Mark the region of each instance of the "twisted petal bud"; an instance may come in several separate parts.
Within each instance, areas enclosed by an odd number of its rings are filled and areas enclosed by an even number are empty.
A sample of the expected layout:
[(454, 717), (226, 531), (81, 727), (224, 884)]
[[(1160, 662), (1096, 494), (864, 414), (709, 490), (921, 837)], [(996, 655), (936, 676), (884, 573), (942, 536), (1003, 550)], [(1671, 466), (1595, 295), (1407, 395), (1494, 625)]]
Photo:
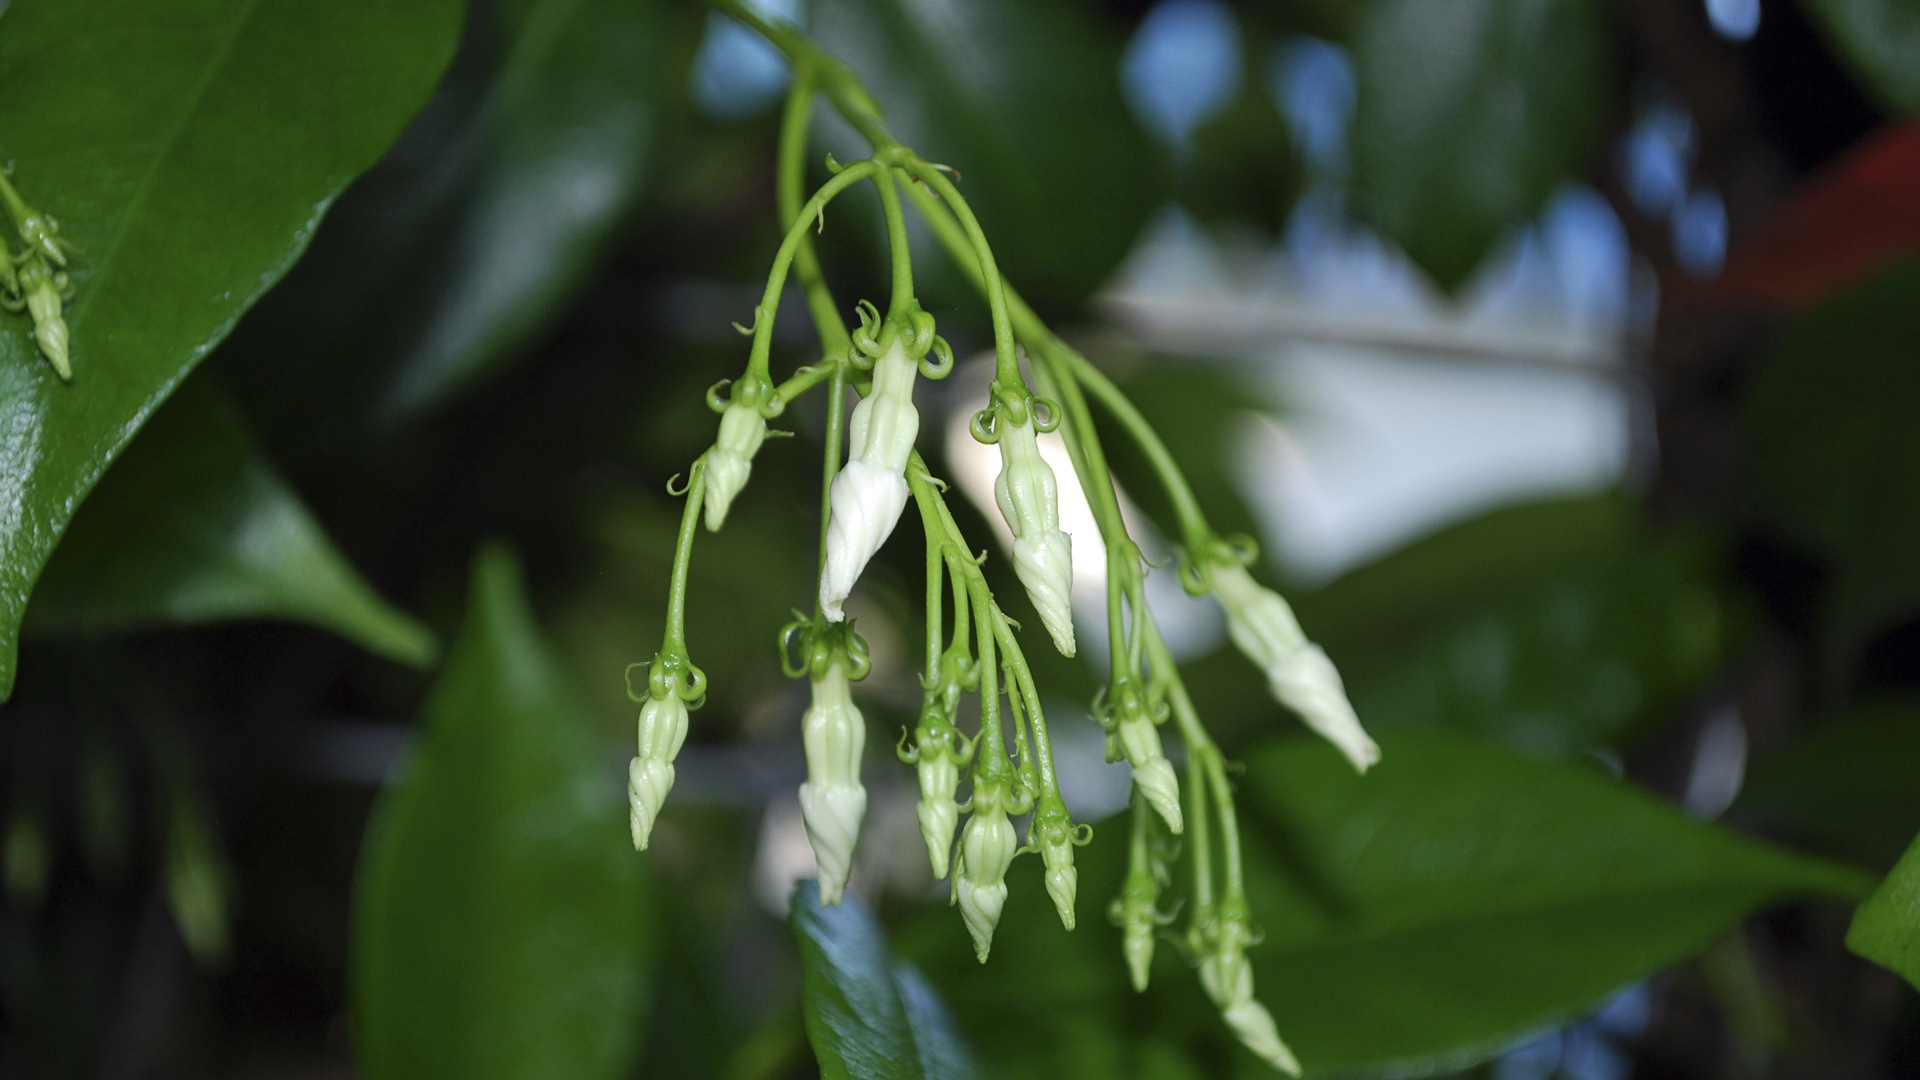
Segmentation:
[(1074, 907), (1077, 891), (1077, 871), (1075, 867), (1073, 850), (1077, 840), (1075, 827), (1065, 807), (1054, 797), (1044, 797), (1029, 826), (1029, 845), (1040, 852), (1045, 866), (1045, 884), (1065, 928), (1072, 931), (1076, 923)]
[(935, 878), (944, 878), (948, 872), (951, 847), (958, 818), (956, 795), (959, 776), (959, 761), (950, 746), (929, 738), (922, 733), (914, 762), (920, 786), (921, 798), (916, 808), (916, 814)]
[(1209, 569), (1213, 589), (1227, 613), (1229, 634), (1237, 647), (1266, 673), (1271, 692), (1281, 703), (1296, 712), (1311, 729), (1338, 747), (1361, 773), (1380, 759), (1379, 748), (1363, 729), (1345, 693), (1339, 674), (1323, 650), (1307, 641), (1286, 601), (1275, 592), (1256, 583), (1243, 566), (1231, 561), (1218, 561)]
[(1054, 474), (1039, 452), (1034, 425), (1030, 416), (1024, 423), (1001, 423), (997, 439), (1003, 467), (995, 482), (996, 501), (1015, 537), (1014, 562), (1016, 571), (1060, 654), (1071, 657), (1076, 649), (1070, 604), (1072, 575), (1070, 542), (1058, 525), (1057, 486)]
[(854, 408), (849, 424), (849, 460), (831, 484), (826, 562), (820, 585), (820, 607), (831, 621), (844, 619), (842, 605), (868, 562), (890, 535), (906, 503), (908, 491), (903, 473), (918, 431), (919, 417), (911, 398), (917, 365), (896, 335), (875, 360), (870, 394)]
[(1217, 917), (1197, 924), (1191, 937), (1201, 958), (1199, 971), (1200, 983), (1244, 1046), (1278, 1069), (1298, 1077), (1300, 1068), (1296, 1058), (1281, 1039), (1269, 1011), (1254, 998), (1253, 974), (1244, 952), (1253, 939), (1243, 901), (1229, 899), (1222, 907)]
[(718, 530), (723, 524), (732, 502), (746, 484), (750, 476), (752, 460), (766, 437), (767, 425), (759, 409), (745, 400), (735, 400), (728, 405), (722, 414), (717, 441), (707, 457), (704, 492), (705, 522), (709, 530)]
[(1151, 873), (1134, 873), (1129, 876), (1120, 896), (1115, 899), (1109, 909), (1109, 916), (1123, 931), (1123, 955), (1128, 966), (1132, 985), (1136, 992), (1144, 992), (1148, 987), (1150, 970), (1156, 942), (1156, 931), (1161, 921), (1157, 908), (1159, 888)]
[(815, 855), (822, 905), (839, 904), (851, 869), (852, 857), (866, 805), (866, 793), (858, 778), (865, 737), (865, 722), (852, 701), (845, 663), (837, 660), (811, 680), (812, 702), (803, 719), (802, 734), (809, 778), (800, 787), (799, 795), (806, 831)]
[(989, 955), (993, 933), (1001, 916), (1008, 893), (1004, 878), (1017, 848), (1016, 836), (997, 791), (975, 791), (975, 811), (962, 832), (961, 859), (955, 883), (955, 894), (966, 926), (972, 938), (978, 960), (984, 964)]
[(630, 827), (635, 850), (646, 850), (659, 811), (673, 784), (675, 775), (673, 762), (683, 743), (688, 727), (688, 708), (676, 688), (671, 686), (663, 697), (651, 697), (643, 704), (638, 721), (638, 754), (629, 764)]
[(1178, 834), (1183, 830), (1183, 818), (1176, 775), (1162, 750), (1160, 736), (1145, 708), (1128, 708), (1120, 711), (1114, 730), (1120, 750), (1130, 766), (1134, 783), (1171, 832)]

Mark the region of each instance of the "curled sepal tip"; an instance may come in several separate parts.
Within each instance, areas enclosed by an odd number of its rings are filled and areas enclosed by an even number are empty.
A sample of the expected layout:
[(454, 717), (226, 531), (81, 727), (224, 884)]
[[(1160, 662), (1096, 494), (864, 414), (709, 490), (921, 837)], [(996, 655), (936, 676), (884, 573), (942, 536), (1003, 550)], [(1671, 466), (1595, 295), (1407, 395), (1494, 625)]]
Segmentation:
[(1004, 804), (1006, 795), (1003, 783), (977, 781), (973, 797), (973, 812), (964, 829), (960, 846), (960, 863), (955, 878), (955, 897), (980, 962), (987, 962), (994, 933), (1009, 893), (1004, 878), (1017, 848), (1017, 840)]
[(1207, 579), (1226, 612), (1230, 637), (1238, 648), (1266, 674), (1271, 694), (1300, 717), (1308, 727), (1338, 748), (1361, 773), (1380, 760), (1380, 749), (1364, 730), (1345, 693), (1338, 671), (1322, 649), (1307, 640), (1287, 603), (1277, 593), (1258, 584), (1236, 558), (1215, 558), (1207, 569)]
[(866, 806), (866, 792), (858, 777), (865, 739), (865, 721), (851, 698), (846, 663), (835, 661), (811, 679), (812, 701), (802, 721), (802, 737), (809, 775), (798, 791), (806, 832), (815, 856), (822, 905), (833, 906), (841, 901), (852, 866), (853, 855)]

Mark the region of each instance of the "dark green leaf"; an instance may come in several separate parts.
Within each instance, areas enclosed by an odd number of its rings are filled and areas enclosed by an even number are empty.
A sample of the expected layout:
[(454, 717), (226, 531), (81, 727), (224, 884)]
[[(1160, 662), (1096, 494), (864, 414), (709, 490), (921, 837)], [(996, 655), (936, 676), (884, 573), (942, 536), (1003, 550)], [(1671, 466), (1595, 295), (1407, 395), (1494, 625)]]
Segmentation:
[(1852, 951), (1898, 973), (1916, 988), (1920, 990), (1920, 836), (1916, 839), (1878, 889), (1857, 909), (1845, 941)]
[(1878, 869), (1891, 867), (1920, 828), (1920, 743), (1920, 701), (1897, 700), (1857, 709), (1845, 717), (1810, 730), (1757, 762), (1745, 780), (1733, 814), (1827, 853), (1849, 858)]
[(1895, 113), (1910, 113), (1920, 110), (1920, 50), (1920, 4), (1912, 0), (1803, 0), (1803, 4), (1832, 41), (1842, 59), (1855, 71), (1870, 94)]
[(807, 880), (795, 890), (789, 921), (801, 948), (805, 982), (804, 1006), (807, 1029), (825, 1080), (957, 1080), (975, 1075), (969, 1055), (942, 1003), (912, 965), (892, 960), (880, 928), (858, 898), (849, 895), (840, 906), (821, 907), (816, 882)]
[(334, 547), (303, 505), (257, 450), (234, 410), (218, 388), (201, 380), (182, 390), (152, 418), (141, 437), (96, 489), (57, 550), (34, 592), (26, 626), (28, 634), (94, 634), (172, 623), (197, 623), (250, 618), (278, 618), (307, 622), (333, 630), (386, 657), (416, 665), (431, 663), (436, 647), (430, 631), (374, 593)]
[(75, 379), (63, 385), (40, 357), (22, 318), (0, 319), (0, 474), (0, 694), (12, 690), (18, 627), (32, 585), (81, 500), (154, 409), (297, 257), (334, 195), (381, 153), (425, 98), (451, 53), (462, 6), (454, 0), (344, 4), (319, 0), (19, 0), (8, 8), (0, 41), (0, 115), (7, 118), (0, 155), (15, 165), (14, 180), (30, 203), (58, 219), (76, 250), (70, 268), (76, 293), (68, 312)]
[[(1251, 905), (1266, 939), (1251, 950), (1259, 993), (1311, 1074), (1429, 1069), (1486, 1055), (1530, 1031), (1590, 1011), (1618, 988), (1680, 961), (1758, 907), (1793, 894), (1861, 895), (1871, 883), (1854, 871), (1788, 854), (1702, 822), (1590, 767), (1521, 759), (1456, 736), (1385, 737), (1383, 763), (1361, 778), (1329, 747), (1306, 740), (1284, 740), (1252, 755), (1238, 785)], [(1150, 991), (1141, 999), (1126, 991), (1117, 931), (1085, 913), (1116, 892), (1124, 868), (1125, 826), (1109, 822), (1080, 856), (1083, 918), (1070, 936), (1052, 919), (1034, 859), (1021, 859), (989, 965), (973, 964), (955, 915), (937, 911), (905, 937), (969, 1029), (996, 1032), (995, 1048), (1044, 1046), (1074, 1024), (1106, 1024), (1115, 1039), (1156, 1037), (1224, 1047), (1228, 1039), (1172, 947), (1159, 948)], [(1020, 986), (1017, 996), (989, 988)]]
[(1781, 534), (1831, 563), (1835, 572), (1821, 612), (1832, 664), (1842, 663), (1874, 634), (1920, 609), (1920, 563), (1911, 556), (1920, 543), (1920, 504), (1911, 495), (1920, 488), (1920, 426), (1912, 421), (1920, 400), (1920, 365), (1913, 364), (1913, 343), (1920, 334), (1920, 260), (1908, 260), (1797, 322), (1781, 338), (1754, 381), (1746, 402), (1745, 441), (1757, 511)]
[[(1257, 414), (1271, 415), (1280, 411), (1272, 402), (1261, 401), (1262, 389), (1221, 366), (1198, 361), (1163, 360), (1143, 364), (1120, 380), (1123, 389), (1157, 430), (1179, 434), (1174, 452), (1207, 518), (1223, 534), (1255, 534), (1259, 529), (1240, 491), (1237, 473), (1239, 423)], [(1126, 484), (1126, 493), (1159, 522), (1177, 521), (1157, 477), (1133, 440), (1120, 436), (1117, 429), (1107, 428), (1103, 443), (1117, 476)]]
[(644, 1004), (653, 901), (625, 828), (616, 770), (534, 626), (511, 556), (497, 549), (484, 552), (476, 565), (469, 618), (428, 704), (419, 741), (403, 774), (375, 811), (360, 868), (352, 985), (356, 1041), (362, 1070), (372, 1080), (446, 1076), (588, 1080), (626, 1075), (634, 1060)]
[(1526, 221), (1584, 165), (1597, 133), (1607, 90), (1607, 36), (1599, 0), (1379, 0), (1358, 13), (1352, 39), (1356, 70), (1356, 111), (1352, 141), (1356, 185), (1382, 229), (1445, 289), (1459, 287), (1507, 230)]
[(979, 216), (1001, 267), (1029, 299), (1044, 307), (1080, 301), (1100, 285), (1129, 250), (1141, 225), (1168, 191), (1164, 154), (1136, 125), (1120, 93), (1120, 41), (1085, 5), (1065, 0), (974, 0), (966, 4), (921, 5), (879, 0), (824, 0), (811, 8), (815, 40), (842, 58), (861, 76), (902, 140), (928, 158), (957, 168), (966, 177), (959, 186)]
[(1245, 50), (1244, 67), (1255, 74), (1244, 82), (1234, 103), (1195, 129), (1192, 139), (1192, 161), (1182, 180), (1181, 202), (1207, 224), (1243, 229), (1250, 225), (1270, 237), (1278, 237), (1284, 229), (1286, 218), (1305, 181), (1303, 163), (1261, 70), (1267, 57), (1259, 42), (1250, 41)]

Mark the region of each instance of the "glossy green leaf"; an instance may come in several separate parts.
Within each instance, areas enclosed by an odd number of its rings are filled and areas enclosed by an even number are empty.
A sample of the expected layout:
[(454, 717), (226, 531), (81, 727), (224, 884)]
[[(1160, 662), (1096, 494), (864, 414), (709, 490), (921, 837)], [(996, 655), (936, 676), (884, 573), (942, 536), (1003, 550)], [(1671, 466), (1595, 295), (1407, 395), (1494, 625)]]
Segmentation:
[(1920, 112), (1920, 11), (1917, 0), (1801, 0), (1803, 4), (1872, 96), (1895, 113)]
[(1916, 988), (1920, 990), (1920, 837), (1916, 837), (1912, 845), (1876, 891), (1858, 908), (1850, 926), (1846, 942), (1852, 951), (1898, 973)]
[(1920, 260), (1909, 259), (1795, 323), (1782, 336), (1752, 384), (1745, 404), (1744, 431), (1755, 509), (1782, 535), (1833, 564), (1835, 571), (1820, 613), (1834, 662), (1841, 662), (1868, 638), (1920, 610), (1920, 561), (1911, 556), (1920, 542), (1920, 502), (1911, 497), (1920, 487), (1920, 425), (1913, 424), (1913, 403), (1920, 400), (1920, 367), (1913, 363), (1913, 343), (1920, 334)]
[(1120, 93), (1118, 36), (1084, 5), (1067, 0), (973, 0), (964, 4), (902, 4), (887, 0), (824, 0), (810, 6), (809, 24), (815, 40), (847, 62), (862, 77), (899, 137), (929, 159), (954, 166), (964, 177), (959, 186), (980, 218), (1000, 265), (1028, 298), (1043, 308), (1082, 300), (1098, 287), (1126, 255), (1146, 218), (1169, 192), (1165, 155), (1137, 125)]
[(0, 40), (0, 155), (15, 166), (14, 181), (31, 204), (58, 219), (76, 249), (69, 268), (76, 292), (67, 312), (75, 378), (63, 385), (40, 357), (20, 318), (0, 320), (0, 567), (0, 697), (12, 690), (18, 627), (32, 585), (82, 499), (155, 408), (297, 257), (334, 196), (383, 151), (431, 90), (451, 52), (463, 5), (453, 0), (345, 4), (316, 0), (18, 0), (8, 7)]
[(82, 508), (35, 589), (26, 624), (28, 634), (73, 635), (106, 633), (168, 624), (269, 617), (306, 622), (335, 631), (386, 657), (418, 666), (430, 663), (437, 648), (428, 629), (381, 599), (355, 572), (300, 501), (259, 452), (225, 395), (202, 379), (181, 390), (156, 415)]
[(795, 891), (789, 921), (800, 946), (805, 982), (804, 1002), (806, 1026), (825, 1080), (961, 1080), (975, 1075), (970, 1056), (943, 1004), (912, 965), (892, 959), (879, 926), (857, 897), (849, 896), (839, 906), (821, 907), (816, 882), (807, 879)]
[(618, 769), (559, 671), (532, 618), (511, 556), (492, 548), (476, 564), (468, 620), (427, 705), (419, 739), (401, 777), (383, 798), (369, 827), (359, 876), (351, 986), (359, 1063), (370, 1080), (447, 1076), (592, 1080), (629, 1075), (644, 1010), (654, 902), (627, 833)]
[(1920, 701), (1905, 699), (1875, 703), (1809, 730), (1760, 758), (1749, 771), (1731, 814), (1796, 842), (1879, 869), (1892, 867), (1920, 826)]
[(1357, 190), (1381, 228), (1444, 288), (1462, 284), (1503, 235), (1538, 212), (1559, 185), (1576, 177), (1592, 150), (1607, 97), (1607, 34), (1600, 0), (1378, 0), (1357, 13), (1351, 39), (1356, 71), (1356, 111), (1351, 141)]
[[(1251, 907), (1266, 939), (1251, 950), (1259, 993), (1311, 1075), (1428, 1070), (1484, 1057), (1534, 1029), (1583, 1014), (1620, 987), (1683, 960), (1752, 911), (1792, 894), (1862, 895), (1871, 883), (1855, 871), (1786, 853), (1704, 823), (1590, 766), (1525, 760), (1457, 736), (1384, 737), (1382, 763), (1361, 778), (1329, 747), (1307, 740), (1283, 740), (1252, 754), (1238, 783)], [(1105, 1023), (1116, 1039), (1167, 1038), (1192, 1046), (1213, 1076), (1250, 1057), (1224, 1051), (1228, 1038), (1172, 946), (1157, 949), (1152, 988), (1140, 999), (1127, 990), (1117, 931), (1089, 915), (1118, 890), (1124, 862), (1124, 826), (1110, 821), (1081, 852), (1081, 925), (1069, 936), (1052, 917), (1034, 859), (1020, 859), (991, 961), (974, 965), (956, 916), (942, 909), (902, 936), (970, 1030), (1003, 1032), (1010, 1062), (1072, 1024)], [(1022, 986), (1018, 997), (995, 995), (991, 986)], [(1047, 1075), (1011, 1067), (1006, 1076)]]

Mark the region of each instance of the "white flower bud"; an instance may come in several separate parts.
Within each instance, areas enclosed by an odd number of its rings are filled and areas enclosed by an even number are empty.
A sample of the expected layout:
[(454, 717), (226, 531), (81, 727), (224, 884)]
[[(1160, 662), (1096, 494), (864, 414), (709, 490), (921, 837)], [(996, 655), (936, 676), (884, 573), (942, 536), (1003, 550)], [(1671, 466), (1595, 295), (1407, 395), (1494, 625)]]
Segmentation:
[(916, 765), (921, 794), (916, 813), (935, 878), (944, 878), (948, 872), (951, 847), (958, 820), (958, 807), (955, 799), (959, 776), (958, 765), (952, 754), (943, 747), (932, 748), (923, 743)]
[(1055, 803), (1051, 809), (1044, 808), (1036, 813), (1029, 825), (1029, 843), (1040, 851), (1045, 868), (1045, 885), (1065, 929), (1072, 931), (1077, 923), (1074, 909), (1077, 891), (1077, 870), (1074, 864), (1073, 843), (1074, 827), (1063, 806)]
[(800, 786), (799, 795), (806, 831), (815, 856), (822, 905), (839, 904), (851, 869), (853, 852), (866, 805), (866, 792), (858, 779), (865, 738), (865, 722), (852, 700), (845, 665), (837, 660), (812, 680), (812, 702), (803, 719), (802, 734), (809, 778)]
[(1270, 1012), (1259, 1002), (1250, 997), (1222, 1010), (1223, 1017), (1231, 1029), (1244, 1046), (1276, 1069), (1296, 1077), (1302, 1073), (1296, 1058), (1280, 1037)]
[(1248, 1049), (1278, 1069), (1298, 1077), (1299, 1063), (1280, 1037), (1270, 1012), (1254, 998), (1253, 974), (1244, 952), (1252, 937), (1243, 905), (1229, 901), (1216, 920), (1201, 926), (1196, 934), (1201, 956), (1199, 976), (1203, 988), (1221, 1012), (1229, 1026)]
[(1119, 719), (1115, 731), (1120, 748), (1131, 769), (1133, 781), (1149, 804), (1159, 815), (1173, 834), (1181, 834), (1183, 827), (1183, 815), (1179, 800), (1178, 781), (1170, 763), (1163, 754), (1159, 733), (1145, 710), (1126, 710)]
[(820, 607), (830, 620), (839, 621), (844, 618), (842, 605), (870, 559), (890, 535), (906, 504), (908, 489), (903, 475), (918, 431), (919, 417), (911, 398), (917, 363), (895, 336), (875, 361), (870, 392), (853, 410), (849, 424), (849, 460), (831, 484), (826, 562), (820, 585)]
[(1058, 525), (1057, 483), (1053, 471), (1039, 453), (1035, 428), (1030, 420), (1022, 424), (1002, 424), (998, 440), (1003, 467), (995, 482), (996, 501), (1015, 538), (1014, 561), (1016, 572), (1060, 654), (1071, 657), (1076, 649), (1070, 604), (1072, 577), (1070, 542)]
[(752, 460), (766, 437), (767, 425), (758, 408), (737, 400), (728, 405), (722, 414), (716, 444), (707, 457), (704, 486), (705, 521), (709, 531), (721, 528), (733, 500), (745, 486), (750, 476)]
[(659, 811), (673, 784), (675, 775), (673, 764), (688, 731), (688, 708), (678, 693), (670, 690), (664, 697), (651, 697), (643, 704), (638, 721), (638, 754), (629, 764), (630, 827), (635, 850), (646, 850)]
[(1227, 614), (1229, 634), (1237, 647), (1266, 673), (1271, 693), (1313, 730), (1341, 750), (1361, 773), (1381, 758), (1378, 746), (1364, 731), (1346, 695), (1339, 674), (1323, 650), (1307, 641), (1284, 598), (1255, 582), (1243, 566), (1230, 562), (1217, 562), (1209, 569), (1213, 588)]
[(972, 938), (978, 960), (984, 964), (989, 955), (993, 933), (1001, 916), (1008, 893), (1004, 878), (1017, 848), (1015, 832), (999, 799), (976, 791), (976, 807), (962, 834), (960, 864), (956, 877), (956, 896), (964, 922)]

